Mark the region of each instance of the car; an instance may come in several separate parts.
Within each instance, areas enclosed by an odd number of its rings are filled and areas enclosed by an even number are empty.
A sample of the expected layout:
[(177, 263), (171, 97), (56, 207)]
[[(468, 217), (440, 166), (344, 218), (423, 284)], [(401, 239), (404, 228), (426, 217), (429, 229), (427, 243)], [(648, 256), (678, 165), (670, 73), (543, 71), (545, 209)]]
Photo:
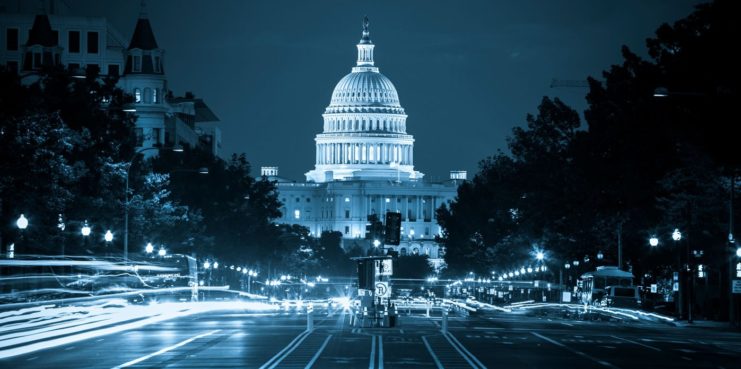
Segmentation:
[(602, 300), (602, 304), (609, 307), (634, 308), (638, 308), (641, 306), (641, 302), (638, 287), (632, 286), (609, 286), (605, 288), (605, 292)]

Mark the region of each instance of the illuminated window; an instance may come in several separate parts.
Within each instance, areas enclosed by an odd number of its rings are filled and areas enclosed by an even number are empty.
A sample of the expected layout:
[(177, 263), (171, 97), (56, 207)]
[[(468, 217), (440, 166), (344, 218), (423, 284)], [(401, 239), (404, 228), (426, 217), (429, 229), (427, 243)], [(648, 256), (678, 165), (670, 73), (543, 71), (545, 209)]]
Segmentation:
[(345, 197), (344, 201), (346, 202), (350, 202), (350, 198), (349, 197)]
[(135, 88), (134, 91), (135, 101), (136, 103), (140, 103), (142, 100), (142, 96), (141, 91), (139, 88)]
[(385, 202), (388, 203), (390, 203), (390, 198), (385, 198)]
[(158, 89), (153, 89), (152, 92), (152, 97), (153, 103), (158, 103)]
[(301, 214), (299, 209), (295, 209), (297, 210), (294, 210), (294, 218), (296, 219), (300, 219), (300, 216)]

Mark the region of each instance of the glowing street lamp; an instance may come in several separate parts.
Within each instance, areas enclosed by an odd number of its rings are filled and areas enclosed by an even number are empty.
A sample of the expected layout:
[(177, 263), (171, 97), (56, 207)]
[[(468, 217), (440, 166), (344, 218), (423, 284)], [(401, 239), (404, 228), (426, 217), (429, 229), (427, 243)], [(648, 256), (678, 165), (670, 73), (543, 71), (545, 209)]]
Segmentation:
[(376, 248), (380, 246), (380, 241), (376, 239), (373, 242), (374, 247), (376, 247)]
[(109, 243), (112, 242), (113, 238), (113, 233), (109, 230), (107, 230), (104, 236), (104, 240)]
[(537, 251), (536, 254), (536, 260), (540, 261), (544, 260), (545, 256), (543, 252), (544, 251)]
[(146, 244), (145, 251), (148, 255), (149, 254), (153, 253), (154, 249), (154, 247), (151, 242), (150, 242)]
[(208, 261), (205, 261), (203, 265), (204, 269), (210, 269), (211, 265), (212, 264)]
[(218, 262), (214, 262), (213, 264), (213, 268), (216, 269), (218, 269), (219, 265), (219, 264)]
[(740, 258), (741, 258), (741, 247), (740, 247), (736, 249), (736, 256)]
[(682, 237), (682, 233), (680, 232), (678, 228), (675, 228), (675, 229), (672, 234), (672, 239), (675, 241), (680, 241)]
[(658, 238), (654, 236), (649, 239), (649, 242), (650, 246), (654, 247), (658, 246), (659, 242)]
[(21, 214), (17, 220), (16, 223), (17, 227), (22, 231), (26, 229), (27, 228), (29, 223), (28, 220), (24, 215), (25, 214)]
[(90, 235), (91, 233), (91, 228), (88, 224), (86, 220), (85, 221), (83, 227), (81, 228), (81, 232), (82, 236), (86, 237)]
[(604, 257), (604, 255), (601, 250), (599, 250), (596, 256), (598, 260), (602, 260)]
[(158, 252), (158, 255), (162, 257), (166, 256), (167, 252), (166, 252), (165, 248), (160, 248)]

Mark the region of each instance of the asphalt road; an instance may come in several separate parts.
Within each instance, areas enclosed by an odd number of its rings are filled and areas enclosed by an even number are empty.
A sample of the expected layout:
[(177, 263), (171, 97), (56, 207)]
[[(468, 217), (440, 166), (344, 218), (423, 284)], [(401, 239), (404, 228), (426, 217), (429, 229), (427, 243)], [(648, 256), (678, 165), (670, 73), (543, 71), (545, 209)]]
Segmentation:
[(538, 368), (737, 368), (741, 359), (741, 334), (694, 328), (673, 327), (663, 324), (630, 324), (615, 322), (580, 322), (529, 317), (500, 313), (471, 317), (450, 315), (448, 335), (440, 332), (441, 317), (402, 316), (396, 328), (354, 328), (349, 326), (347, 316), (315, 313), (314, 330), (306, 330), (306, 316), (290, 314), (263, 315), (227, 312), (197, 315), (168, 321), (117, 334), (101, 337), (0, 360), (0, 368), (308, 368)]

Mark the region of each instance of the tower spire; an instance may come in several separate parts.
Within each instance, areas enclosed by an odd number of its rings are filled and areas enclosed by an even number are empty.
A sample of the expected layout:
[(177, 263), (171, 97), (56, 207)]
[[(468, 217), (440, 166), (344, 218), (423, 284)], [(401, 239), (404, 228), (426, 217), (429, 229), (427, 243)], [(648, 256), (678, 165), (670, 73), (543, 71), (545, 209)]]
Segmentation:
[(140, 9), (139, 18), (144, 19), (142, 18), (147, 18), (146, 2), (145, 0), (141, 0), (140, 3)]
[(373, 53), (374, 46), (370, 38), (369, 31), (369, 21), (367, 16), (364, 16), (363, 22), (362, 35), (360, 42), (357, 44), (358, 52), (357, 67), (367, 68), (367, 70), (378, 71), (374, 66)]

